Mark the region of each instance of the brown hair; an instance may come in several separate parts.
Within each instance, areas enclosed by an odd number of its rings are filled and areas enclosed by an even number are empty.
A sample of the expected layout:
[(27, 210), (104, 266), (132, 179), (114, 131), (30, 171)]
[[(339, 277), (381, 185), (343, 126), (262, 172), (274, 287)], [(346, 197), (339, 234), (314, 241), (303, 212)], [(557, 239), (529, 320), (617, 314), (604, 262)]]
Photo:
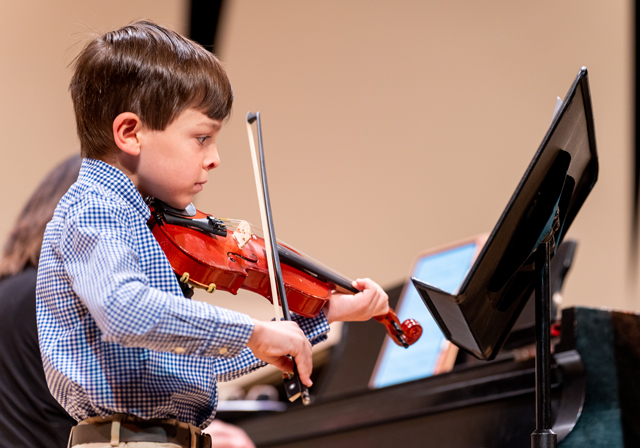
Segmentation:
[(43, 180), (34, 192), (24, 207), (8, 237), (0, 262), (0, 277), (14, 275), (30, 265), (37, 267), (46, 226), (53, 216), (57, 204), (73, 183), (77, 180), (81, 164), (80, 156), (75, 155), (56, 166)]
[(144, 125), (153, 130), (164, 130), (180, 113), (191, 107), (200, 111), (212, 119), (222, 121), (230, 115), (233, 98), (231, 85), (224, 69), (217, 58), (198, 44), (174, 32), (149, 21), (138, 21), (115, 31), (109, 32), (93, 40), (83, 49), (74, 62), (74, 73), (69, 87), (74, 106), (82, 156), (101, 159), (116, 148), (112, 128), (114, 119), (122, 112), (131, 112), (137, 114)]

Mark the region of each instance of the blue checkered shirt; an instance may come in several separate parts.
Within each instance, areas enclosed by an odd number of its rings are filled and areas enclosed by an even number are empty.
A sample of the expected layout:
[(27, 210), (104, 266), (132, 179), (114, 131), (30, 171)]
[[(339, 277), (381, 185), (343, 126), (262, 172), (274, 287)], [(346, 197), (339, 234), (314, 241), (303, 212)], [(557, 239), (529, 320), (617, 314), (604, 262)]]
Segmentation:
[[(133, 184), (121, 171), (101, 161), (84, 159), (78, 180), (60, 202), (45, 234), (38, 272), (37, 295), (37, 314), (41, 353), (48, 383), (53, 395), (76, 420), (125, 412), (144, 418), (173, 418), (205, 428), (214, 417), (217, 403), (216, 381), (228, 381), (264, 365), (246, 346), (254, 325), (247, 315), (184, 298), (168, 260), (147, 226), (150, 211)], [(313, 344), (325, 340), (328, 329), (326, 318), (322, 315), (314, 319), (294, 317)]]

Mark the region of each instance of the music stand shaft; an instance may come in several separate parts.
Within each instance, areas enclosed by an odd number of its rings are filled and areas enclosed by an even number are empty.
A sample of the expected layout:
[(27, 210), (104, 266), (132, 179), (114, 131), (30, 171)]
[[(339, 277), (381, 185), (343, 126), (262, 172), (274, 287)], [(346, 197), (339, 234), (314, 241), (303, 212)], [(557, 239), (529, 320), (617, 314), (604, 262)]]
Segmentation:
[(531, 436), (531, 448), (557, 448), (557, 435), (552, 431), (551, 412), (551, 384), (550, 373), (551, 357), (550, 300), (550, 287), (549, 274), (551, 243), (551, 237), (546, 237), (536, 250), (535, 271), (536, 275), (535, 306), (536, 346), (536, 368), (535, 372), (536, 384), (536, 429)]

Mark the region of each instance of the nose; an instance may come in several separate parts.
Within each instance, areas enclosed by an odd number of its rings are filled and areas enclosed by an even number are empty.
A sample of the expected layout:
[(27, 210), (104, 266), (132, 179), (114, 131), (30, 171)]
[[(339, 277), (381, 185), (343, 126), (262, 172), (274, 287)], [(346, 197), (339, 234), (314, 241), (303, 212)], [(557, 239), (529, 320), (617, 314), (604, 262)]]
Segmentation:
[(217, 150), (217, 146), (212, 144), (212, 148), (204, 161), (205, 169), (210, 170), (218, 167), (220, 163), (220, 158)]

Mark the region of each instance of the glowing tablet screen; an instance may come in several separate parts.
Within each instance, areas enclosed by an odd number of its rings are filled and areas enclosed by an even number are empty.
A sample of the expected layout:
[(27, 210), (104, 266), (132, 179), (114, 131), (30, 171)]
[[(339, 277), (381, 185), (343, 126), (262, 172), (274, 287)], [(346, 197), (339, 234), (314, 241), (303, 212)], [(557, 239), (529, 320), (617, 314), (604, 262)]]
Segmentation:
[[(370, 388), (379, 388), (423, 378), (433, 375), (444, 345), (448, 343), (410, 280), (405, 287), (396, 309), (400, 321), (410, 318), (416, 319), (423, 328), (423, 335), (415, 344), (406, 349), (397, 345), (387, 338), (384, 343), (370, 382)], [(419, 278), (445, 291), (453, 293), (463, 281), (477, 253), (478, 245), (475, 241), (420, 257), (416, 262), (411, 275)]]

